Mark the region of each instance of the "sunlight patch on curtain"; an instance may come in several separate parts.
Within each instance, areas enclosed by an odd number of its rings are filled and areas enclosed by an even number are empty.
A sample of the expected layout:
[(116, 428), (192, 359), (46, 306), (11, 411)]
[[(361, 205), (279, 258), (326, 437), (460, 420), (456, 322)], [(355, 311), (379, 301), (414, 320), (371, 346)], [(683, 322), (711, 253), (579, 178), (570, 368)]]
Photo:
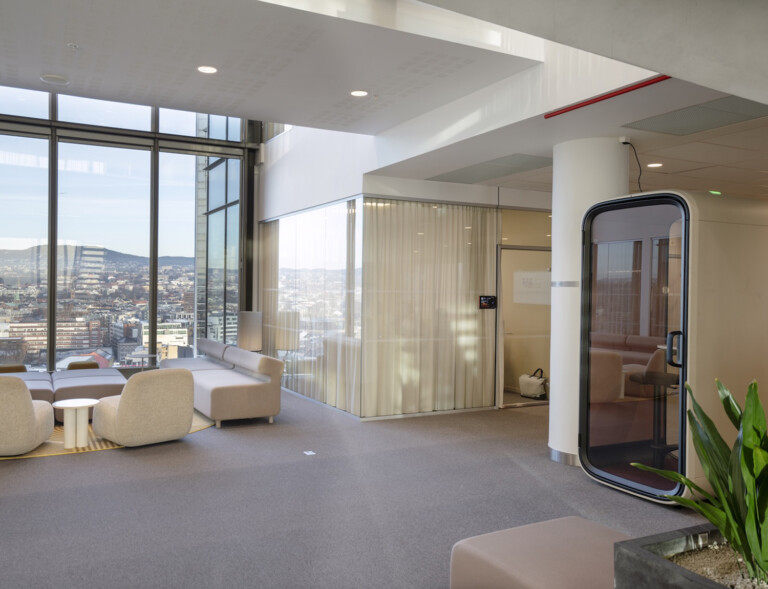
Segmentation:
[(492, 406), (494, 402), (495, 311), (478, 309), (479, 295), (496, 294), (495, 250), (497, 237), (497, 211), (487, 208), (374, 199), (365, 199), (363, 217), (363, 353), (362, 416), (366, 417)]

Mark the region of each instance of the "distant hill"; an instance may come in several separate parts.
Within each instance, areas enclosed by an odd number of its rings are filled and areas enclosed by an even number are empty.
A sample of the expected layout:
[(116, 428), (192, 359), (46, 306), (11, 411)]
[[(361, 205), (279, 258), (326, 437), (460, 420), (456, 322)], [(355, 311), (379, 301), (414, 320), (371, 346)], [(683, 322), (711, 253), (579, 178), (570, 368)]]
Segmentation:
[[(22, 250), (16, 250), (0, 249), (0, 266), (14, 266), (18, 265), (29, 266), (39, 264), (48, 256), (48, 246), (35, 246)], [(117, 265), (148, 265), (148, 257), (132, 255), (105, 248), (105, 263)], [(59, 245), (58, 250), (58, 259), (66, 265), (71, 267), (80, 252), (80, 246), (67, 246)], [(160, 266), (175, 265), (194, 265), (194, 257), (168, 256), (161, 256), (158, 261)]]

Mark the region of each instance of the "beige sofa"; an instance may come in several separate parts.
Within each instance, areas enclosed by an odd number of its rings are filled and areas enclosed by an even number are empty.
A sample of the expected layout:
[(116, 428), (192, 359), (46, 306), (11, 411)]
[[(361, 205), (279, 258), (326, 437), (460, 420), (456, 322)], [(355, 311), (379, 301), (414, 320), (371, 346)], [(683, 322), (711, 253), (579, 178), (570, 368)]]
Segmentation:
[(194, 408), (214, 421), (218, 428), (226, 420), (268, 417), (271, 424), (280, 411), (281, 377), (285, 366), (282, 361), (257, 353), (205, 339), (199, 339), (197, 347), (206, 356), (195, 358), (166, 359), (161, 362), (160, 369), (184, 368), (192, 372), (194, 383)]

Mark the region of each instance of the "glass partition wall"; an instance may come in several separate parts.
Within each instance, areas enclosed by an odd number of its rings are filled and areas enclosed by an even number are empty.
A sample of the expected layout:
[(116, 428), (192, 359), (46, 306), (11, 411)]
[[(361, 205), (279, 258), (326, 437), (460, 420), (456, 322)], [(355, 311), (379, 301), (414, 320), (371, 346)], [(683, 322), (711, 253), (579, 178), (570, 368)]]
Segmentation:
[(72, 97), (0, 87), (0, 193), (4, 206), (0, 234), (0, 364), (25, 364), (29, 370), (61, 370), (71, 361), (85, 357), (105, 366), (131, 366), (173, 357), (193, 354), (196, 336), (232, 343), (236, 341), (243, 253), (241, 225), (244, 148), (240, 119)]
[(260, 253), (265, 350), (286, 360), (284, 387), (362, 417), (372, 417), (490, 406), (494, 404), (495, 311), (478, 309), (479, 295), (496, 294), (495, 248), (497, 239), (497, 210), (484, 208), (363, 198), (287, 217), (262, 225)]

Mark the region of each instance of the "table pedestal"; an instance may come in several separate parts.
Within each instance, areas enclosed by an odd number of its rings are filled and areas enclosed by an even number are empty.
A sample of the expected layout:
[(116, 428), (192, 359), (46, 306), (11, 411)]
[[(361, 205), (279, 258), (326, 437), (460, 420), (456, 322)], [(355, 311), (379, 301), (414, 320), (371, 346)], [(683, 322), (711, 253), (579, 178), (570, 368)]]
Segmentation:
[(63, 409), (64, 415), (64, 449), (71, 449), (77, 447), (84, 447), (88, 445), (88, 422), (89, 408), (100, 402), (96, 399), (68, 399), (53, 403), (53, 407), (59, 409)]

